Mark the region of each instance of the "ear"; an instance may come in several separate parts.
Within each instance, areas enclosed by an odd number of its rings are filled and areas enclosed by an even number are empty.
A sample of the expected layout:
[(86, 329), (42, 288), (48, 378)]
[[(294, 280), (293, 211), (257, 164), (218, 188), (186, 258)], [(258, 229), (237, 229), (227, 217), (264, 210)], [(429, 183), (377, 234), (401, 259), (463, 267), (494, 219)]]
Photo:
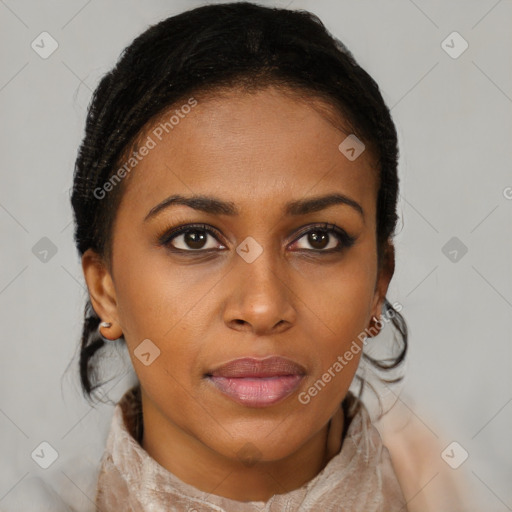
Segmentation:
[(376, 282), (374, 299), (372, 307), (372, 318), (375, 317), (379, 319), (382, 312), (382, 306), (384, 302), (390, 282), (393, 276), (395, 267), (395, 253), (394, 246), (391, 241), (387, 241), (379, 268)]
[(122, 335), (122, 330), (119, 321), (115, 289), (112, 277), (103, 259), (92, 249), (88, 249), (84, 253), (81, 260), (83, 273), (88, 289), (91, 303), (97, 315), (104, 321), (111, 322), (113, 326), (109, 328), (109, 337), (117, 335), (116, 339)]

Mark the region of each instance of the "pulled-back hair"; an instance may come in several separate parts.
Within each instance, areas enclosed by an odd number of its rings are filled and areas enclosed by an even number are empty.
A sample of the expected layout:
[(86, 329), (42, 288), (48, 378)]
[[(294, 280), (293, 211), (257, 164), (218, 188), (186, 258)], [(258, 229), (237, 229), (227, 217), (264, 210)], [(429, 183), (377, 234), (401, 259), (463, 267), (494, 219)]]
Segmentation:
[[(327, 102), (347, 128), (370, 149), (377, 163), (378, 183), (376, 233), (379, 267), (383, 260), (386, 244), (393, 237), (397, 221), (398, 176), (397, 171), (398, 147), (396, 129), (376, 83), (357, 63), (348, 49), (328, 32), (320, 20), (311, 12), (266, 7), (245, 2), (201, 6), (166, 19), (150, 27), (125, 48), (114, 68), (102, 78), (92, 97), (87, 116), (85, 134), (76, 159), (71, 200), (75, 223), (74, 239), (80, 257), (88, 249), (93, 249), (110, 265), (113, 222), (126, 184), (124, 179), (103, 198), (96, 191), (112, 177), (147, 127), (172, 106), (193, 96), (213, 94), (223, 89), (240, 88), (248, 91), (273, 86), (295, 91), (307, 97), (319, 98)], [(105, 343), (98, 331), (100, 320), (89, 299), (86, 303), (79, 361), (81, 385), (87, 398), (102, 384), (94, 363)], [(396, 368), (404, 359), (407, 349), (407, 326), (401, 314), (385, 298), (383, 315), (388, 314), (400, 336), (398, 356), (378, 361), (363, 352), (363, 358), (378, 369), (386, 371)]]

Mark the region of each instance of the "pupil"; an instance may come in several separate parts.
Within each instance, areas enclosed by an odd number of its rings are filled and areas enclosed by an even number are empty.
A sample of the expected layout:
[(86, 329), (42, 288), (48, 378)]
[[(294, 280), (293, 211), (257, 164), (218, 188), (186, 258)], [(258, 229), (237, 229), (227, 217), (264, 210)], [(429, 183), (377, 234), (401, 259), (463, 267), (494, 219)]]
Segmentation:
[(322, 249), (323, 248), (328, 244), (324, 243), (328, 241), (329, 234), (322, 232), (311, 232), (309, 235), (309, 239), (308, 241), (311, 245), (312, 246), (318, 249)]
[(198, 249), (202, 248), (204, 244), (206, 239), (206, 235), (202, 232), (197, 230), (193, 230), (185, 233), (185, 242), (190, 248)]

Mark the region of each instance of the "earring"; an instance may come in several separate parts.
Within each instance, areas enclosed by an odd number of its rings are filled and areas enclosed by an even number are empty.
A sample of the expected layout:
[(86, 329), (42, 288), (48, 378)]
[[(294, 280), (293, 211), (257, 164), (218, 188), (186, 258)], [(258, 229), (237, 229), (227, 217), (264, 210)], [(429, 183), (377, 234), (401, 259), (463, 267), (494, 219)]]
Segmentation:
[(373, 316), (371, 320), (370, 325), (367, 330), (371, 334), (370, 338), (374, 338), (375, 337), (380, 333), (383, 327), (383, 325), (382, 321)]
[(103, 321), (99, 324), (98, 329), (98, 331), (100, 335), (104, 340), (105, 341), (110, 341), (111, 339), (107, 337), (106, 337), (102, 334), (101, 329), (103, 327), (108, 328), (112, 326), (112, 323), (110, 322)]

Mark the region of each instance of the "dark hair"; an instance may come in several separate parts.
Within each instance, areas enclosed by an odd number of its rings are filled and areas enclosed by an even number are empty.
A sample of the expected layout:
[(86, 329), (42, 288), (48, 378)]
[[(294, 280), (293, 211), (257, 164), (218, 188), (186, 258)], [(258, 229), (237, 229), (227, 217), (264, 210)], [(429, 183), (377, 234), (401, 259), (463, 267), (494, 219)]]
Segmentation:
[[(173, 105), (193, 95), (209, 94), (235, 87), (250, 90), (271, 85), (324, 100), (345, 124), (375, 155), (380, 178), (377, 203), (377, 244), (379, 266), (382, 262), (386, 244), (394, 234), (397, 218), (398, 177), (397, 172), (398, 147), (396, 129), (376, 83), (356, 62), (346, 47), (329, 33), (319, 19), (311, 12), (266, 7), (246, 2), (202, 6), (166, 19), (150, 27), (125, 48), (114, 68), (103, 77), (94, 93), (89, 107), (84, 136), (76, 161), (71, 201), (75, 220), (75, 241), (80, 257), (90, 247), (110, 264), (113, 221), (124, 189), (124, 180), (110, 190), (108, 200), (102, 201), (94, 192), (112, 177), (127, 154), (135, 147), (144, 129)], [(100, 320), (88, 299), (86, 303), (79, 363), (82, 388), (88, 398), (101, 384), (93, 362), (105, 342), (97, 330)], [(407, 351), (407, 327), (403, 318), (386, 299), (383, 314), (393, 313), (392, 321), (401, 336), (399, 354), (395, 357), (378, 360), (363, 353), (365, 359), (381, 371), (399, 367)]]

